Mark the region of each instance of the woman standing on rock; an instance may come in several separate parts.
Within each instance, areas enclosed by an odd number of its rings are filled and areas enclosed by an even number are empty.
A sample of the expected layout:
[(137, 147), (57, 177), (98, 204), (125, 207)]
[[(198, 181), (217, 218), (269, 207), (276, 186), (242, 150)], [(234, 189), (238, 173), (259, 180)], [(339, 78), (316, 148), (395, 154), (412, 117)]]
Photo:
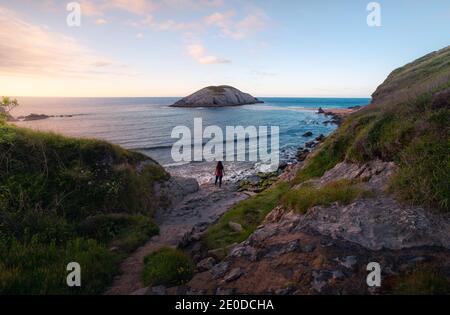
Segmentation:
[(224, 167), (222, 162), (220, 161), (219, 161), (216, 167), (216, 171), (215, 173), (216, 177), (215, 184), (216, 187), (218, 182), (219, 182), (219, 187), (221, 188), (222, 183), (222, 179), (224, 175)]

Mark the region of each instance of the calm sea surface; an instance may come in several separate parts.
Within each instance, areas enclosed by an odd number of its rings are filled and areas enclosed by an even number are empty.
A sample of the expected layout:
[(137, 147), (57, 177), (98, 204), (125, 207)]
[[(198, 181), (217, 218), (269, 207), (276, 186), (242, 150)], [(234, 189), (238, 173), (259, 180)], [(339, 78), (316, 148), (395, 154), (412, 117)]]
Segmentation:
[[(40, 130), (49, 130), (71, 136), (103, 139), (133, 150), (137, 150), (154, 158), (176, 175), (191, 176), (195, 173), (201, 182), (209, 181), (213, 166), (205, 162), (178, 165), (171, 159), (171, 146), (177, 139), (171, 138), (172, 129), (176, 126), (193, 127), (194, 118), (203, 118), (203, 127), (211, 125), (221, 126), (225, 132), (225, 126), (280, 126), (280, 159), (287, 161), (292, 160), (298, 147), (312, 139), (301, 137), (305, 132), (312, 131), (314, 138), (321, 134), (327, 135), (337, 127), (332, 124), (323, 124), (329, 118), (317, 114), (315, 110), (319, 107), (326, 108), (342, 108), (367, 105), (371, 99), (333, 98), (260, 98), (266, 103), (262, 104), (214, 109), (201, 108), (197, 109), (169, 108), (178, 98), (40, 98), (18, 97), (20, 106), (12, 113), (16, 116), (27, 115), (31, 113), (53, 115), (74, 115), (70, 117), (57, 117), (44, 120), (16, 123), (17, 125)], [(251, 163), (227, 163), (228, 177), (234, 177), (257, 170), (259, 164)]]

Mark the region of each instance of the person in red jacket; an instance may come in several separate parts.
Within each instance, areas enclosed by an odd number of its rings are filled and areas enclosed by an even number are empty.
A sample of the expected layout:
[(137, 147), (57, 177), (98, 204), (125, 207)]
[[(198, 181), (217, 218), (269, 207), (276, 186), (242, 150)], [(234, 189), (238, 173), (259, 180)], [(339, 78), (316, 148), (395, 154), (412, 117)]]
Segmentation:
[(218, 181), (219, 183), (219, 187), (221, 187), (222, 183), (222, 179), (224, 175), (224, 167), (222, 162), (220, 161), (219, 161), (216, 167), (215, 177), (216, 175), (215, 185), (217, 186)]

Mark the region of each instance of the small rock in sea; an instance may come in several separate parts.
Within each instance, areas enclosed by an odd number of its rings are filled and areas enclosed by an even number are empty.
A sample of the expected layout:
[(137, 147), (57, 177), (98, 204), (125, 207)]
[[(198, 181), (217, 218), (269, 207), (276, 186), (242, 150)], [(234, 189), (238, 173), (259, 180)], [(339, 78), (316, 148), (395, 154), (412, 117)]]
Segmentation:
[(309, 141), (311, 142), (308, 142), (304, 145), (308, 148), (314, 148), (316, 146), (316, 142), (314, 141)]
[(321, 108), (319, 108), (318, 111), (319, 114), (325, 114), (325, 111)]
[(236, 280), (240, 278), (244, 273), (244, 271), (240, 268), (235, 268), (224, 278), (225, 282), (231, 282)]
[(214, 266), (216, 262), (216, 261), (213, 257), (209, 257), (204, 259), (197, 264), (197, 268), (200, 272), (205, 271), (211, 270)]
[(302, 137), (310, 137), (314, 134), (313, 133), (309, 131), (304, 134), (303, 135)]
[(229, 225), (229, 226), (234, 232), (241, 233), (243, 230), (243, 228), (241, 224), (234, 222), (230, 221), (228, 225)]

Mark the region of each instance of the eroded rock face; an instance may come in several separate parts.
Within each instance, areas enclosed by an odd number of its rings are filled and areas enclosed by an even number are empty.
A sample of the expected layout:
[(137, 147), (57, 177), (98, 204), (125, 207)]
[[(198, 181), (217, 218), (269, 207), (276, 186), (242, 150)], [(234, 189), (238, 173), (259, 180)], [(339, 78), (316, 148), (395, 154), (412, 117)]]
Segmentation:
[(263, 102), (254, 97), (235, 88), (230, 86), (210, 86), (202, 89), (187, 97), (186, 97), (172, 105), (172, 107), (214, 107), (237, 106), (252, 104), (263, 103)]

